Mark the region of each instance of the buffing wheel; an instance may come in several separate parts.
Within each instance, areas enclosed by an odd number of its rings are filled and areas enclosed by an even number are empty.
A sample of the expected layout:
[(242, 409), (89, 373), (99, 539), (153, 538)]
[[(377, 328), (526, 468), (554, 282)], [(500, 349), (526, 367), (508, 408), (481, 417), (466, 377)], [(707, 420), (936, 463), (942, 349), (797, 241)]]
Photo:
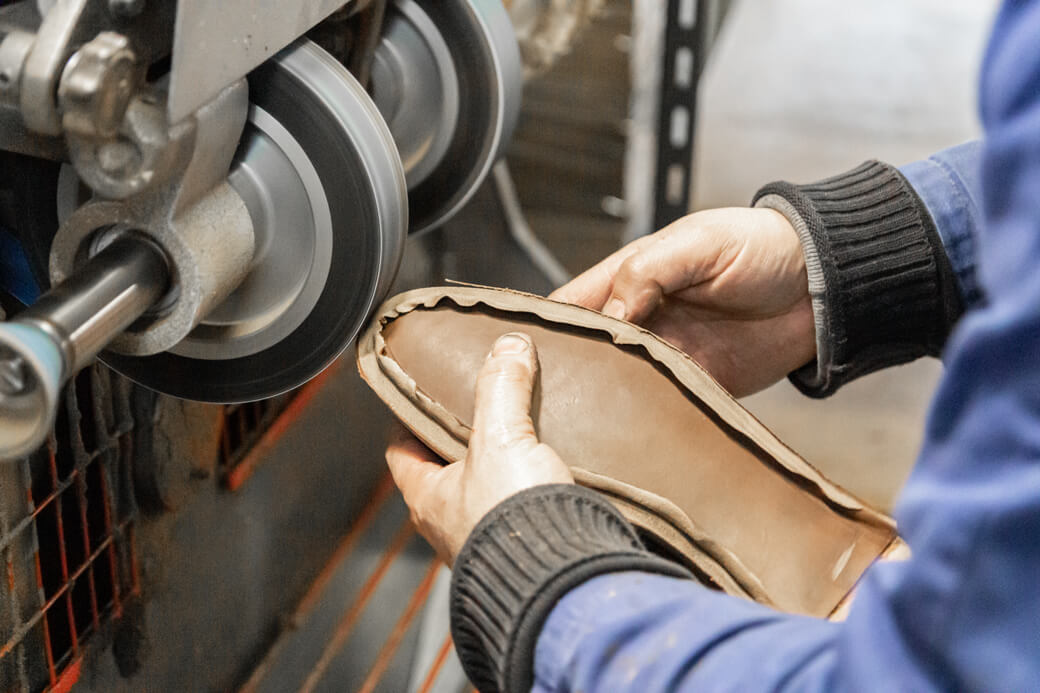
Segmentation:
[(518, 117), (522, 85), (522, 71), (515, 33), (502, 3), (482, 0), (396, 0), (389, 7), (384, 33), (373, 62), (372, 87), (373, 97), (390, 126), (407, 171), (410, 231), (414, 233), (437, 227), (449, 219), (471, 198), (508, 142)]
[(387, 291), (400, 260), (407, 229), (406, 188), (402, 165), (390, 133), (370, 97), (344, 67), (310, 41), (301, 39), (249, 76), (251, 113), (229, 180), (247, 204), (256, 232), (256, 249), (252, 270), (243, 283), (172, 351), (144, 358), (104, 353), (101, 358), (115, 369), (150, 388), (184, 398), (218, 402), (246, 401), (272, 396), (298, 386), (321, 371), (351, 343), (369, 313)]
[(397, 0), (388, 7), (380, 42), (373, 57), (371, 87), (373, 99), (387, 122), (395, 141), (403, 163), (408, 187), (413, 188), (427, 178), (442, 161), (454, 136), (459, 116), (459, 97), (458, 76), (448, 43), (416, 0)]

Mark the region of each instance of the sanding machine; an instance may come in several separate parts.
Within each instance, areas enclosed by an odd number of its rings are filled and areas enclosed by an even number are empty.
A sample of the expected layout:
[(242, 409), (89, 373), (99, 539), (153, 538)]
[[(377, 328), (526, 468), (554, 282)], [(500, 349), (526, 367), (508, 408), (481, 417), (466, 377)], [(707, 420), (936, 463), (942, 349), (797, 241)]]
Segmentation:
[[(393, 280), (407, 236), (438, 226), (455, 214), (482, 182), (510, 136), (519, 108), (523, 68), (515, 31), (506, 8), (496, 0), (221, 0), (37, 0), (0, 4), (0, 175), (15, 192), (17, 223), (6, 230), (4, 288), (30, 306), (0, 326), (0, 459), (23, 457), (41, 444), (52, 427), (62, 385), (97, 356), (116, 371), (153, 390), (189, 399), (225, 403), (263, 399), (292, 389), (322, 371), (351, 341)], [(525, 3), (524, 17), (538, 16), (538, 3)]]
[[(502, 156), (518, 118), (522, 84), (568, 52), (579, 29), (596, 15), (604, 38), (629, 31), (629, 7), (609, 21), (598, 0), (0, 0), (0, 691), (281, 690), (469, 691), (447, 635), (446, 583), (430, 549), (417, 536), (381, 462), (388, 416), (341, 355), (388, 292), (454, 278), (546, 292), (553, 283), (544, 251), (525, 223)], [(623, 103), (627, 88), (622, 78), (584, 108), (610, 125), (586, 146), (621, 138), (601, 103)], [(583, 88), (583, 77), (570, 74), (551, 92), (566, 102)], [(528, 117), (539, 110), (540, 79), (529, 91)], [(551, 148), (579, 176), (571, 149)], [(523, 181), (523, 140), (512, 151)]]

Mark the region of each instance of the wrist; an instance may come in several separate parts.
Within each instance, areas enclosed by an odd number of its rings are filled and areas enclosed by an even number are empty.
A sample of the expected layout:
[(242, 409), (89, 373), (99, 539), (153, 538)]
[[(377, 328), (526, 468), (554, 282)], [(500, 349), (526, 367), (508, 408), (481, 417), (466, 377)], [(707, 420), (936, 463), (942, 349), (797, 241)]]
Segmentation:
[(806, 254), (799, 232), (794, 223), (800, 219), (792, 209), (783, 210), (782, 206), (760, 202), (753, 210), (763, 216), (762, 224), (770, 229), (775, 239), (771, 246), (778, 267), (776, 285), (780, 287), (779, 293), (783, 298), (784, 319), (779, 330), (783, 337), (780, 341), (780, 351), (776, 354), (779, 367), (778, 379), (813, 362), (817, 355), (817, 332), (809, 286)]
[(484, 517), (471, 534), (456, 561), (453, 573), (450, 604), (452, 637), (468, 678), (482, 691), (529, 691), (532, 683), (534, 648), (543, 623), (554, 605), (569, 590), (596, 575), (625, 570), (639, 570), (681, 577), (691, 577), (686, 568), (646, 552), (632, 527), (606, 499), (594, 491), (570, 484), (549, 484), (526, 489), (503, 501)]
[(892, 167), (874, 160), (833, 178), (804, 186), (776, 181), (756, 192), (753, 205), (777, 210), (789, 220), (797, 232), (803, 249), (816, 338), (816, 360), (790, 373), (791, 381), (808, 396), (825, 397), (852, 379), (890, 365), (904, 363), (925, 355), (938, 355), (961, 306), (949, 262), (927, 210), (901, 174)]

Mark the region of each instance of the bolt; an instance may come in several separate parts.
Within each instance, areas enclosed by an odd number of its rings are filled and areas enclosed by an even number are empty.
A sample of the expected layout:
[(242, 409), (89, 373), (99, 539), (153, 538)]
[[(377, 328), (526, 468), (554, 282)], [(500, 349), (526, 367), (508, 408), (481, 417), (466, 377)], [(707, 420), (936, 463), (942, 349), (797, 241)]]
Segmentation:
[(106, 174), (117, 178), (130, 175), (139, 168), (141, 161), (140, 153), (134, 144), (125, 140), (119, 140), (112, 142), (107, 142), (100, 147), (97, 153), (97, 160), (100, 167)]
[(6, 395), (10, 396), (17, 395), (24, 391), (26, 384), (26, 365), (23, 359), (18, 354), (11, 354), (11, 355), (0, 358), (0, 395)]
[(144, 0), (109, 0), (108, 6), (111, 13), (118, 18), (127, 19), (135, 17), (141, 14), (144, 9), (145, 4)]

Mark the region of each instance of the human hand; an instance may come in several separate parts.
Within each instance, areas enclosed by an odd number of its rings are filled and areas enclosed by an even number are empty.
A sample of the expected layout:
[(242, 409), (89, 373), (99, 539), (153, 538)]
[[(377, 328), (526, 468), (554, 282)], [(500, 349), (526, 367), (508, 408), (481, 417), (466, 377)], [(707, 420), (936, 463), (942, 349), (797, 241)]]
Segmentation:
[(585, 306), (643, 326), (693, 357), (729, 391), (739, 397), (761, 390), (812, 360), (816, 355), (815, 332), (803, 253), (796, 231), (782, 214), (770, 209), (727, 208), (699, 212), (686, 216), (658, 232), (630, 243), (554, 292), (549, 298)]
[(538, 366), (535, 347), (527, 335), (510, 333), (498, 339), (478, 375), (473, 427), (465, 460), (444, 466), (436, 455), (398, 424), (385, 454), (392, 475), (410, 509), (413, 522), (447, 565), (451, 566), (470, 533), (483, 516), (499, 503), (519, 491), (542, 484), (574, 482), (570, 470), (550, 447), (538, 441), (530, 413), (532, 397)]

